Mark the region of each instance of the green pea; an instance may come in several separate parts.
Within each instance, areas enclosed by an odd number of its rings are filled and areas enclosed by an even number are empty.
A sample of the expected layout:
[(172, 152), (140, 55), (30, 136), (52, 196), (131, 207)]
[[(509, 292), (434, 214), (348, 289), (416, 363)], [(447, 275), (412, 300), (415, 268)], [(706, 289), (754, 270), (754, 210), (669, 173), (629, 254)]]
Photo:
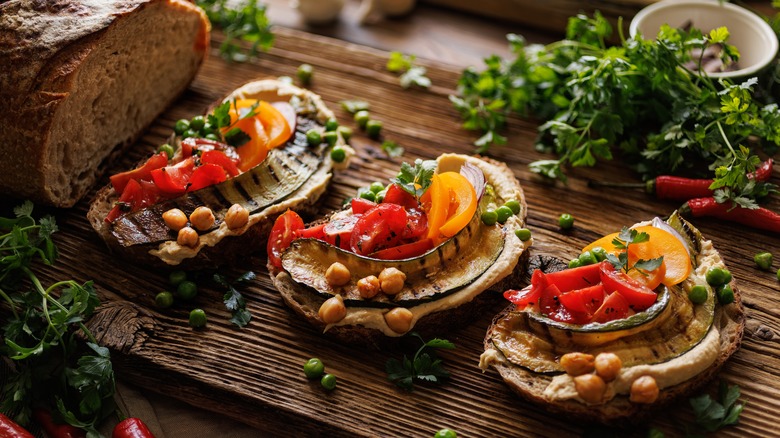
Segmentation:
[(573, 227), (574, 223), (574, 219), (572, 215), (567, 213), (565, 213), (560, 215), (558, 222), (560, 228), (566, 230), (570, 229)]
[(190, 127), (190, 122), (186, 119), (179, 119), (175, 124), (174, 128), (174, 132), (178, 135), (183, 135)]
[(379, 203), (383, 202), (384, 199), (387, 193), (387, 189), (385, 189), (381, 191), (376, 193), (375, 202)]
[(160, 308), (168, 308), (172, 306), (174, 301), (174, 298), (172, 293), (168, 291), (162, 291), (157, 294), (155, 298), (155, 305)]
[(297, 70), (297, 76), (300, 82), (304, 85), (308, 85), (310, 84), (314, 69), (310, 64), (306, 64), (304, 63), (299, 66)]
[(184, 138), (199, 138), (200, 136), (199, 132), (195, 130), (189, 129), (182, 134), (183, 139)]
[(337, 147), (339, 146), (333, 148), (330, 154), (331, 158), (334, 162), (339, 163), (343, 162), (346, 158), (346, 154), (345, 150), (341, 147)]
[(318, 146), (322, 141), (322, 136), (319, 130), (315, 129), (311, 129), (306, 132), (306, 138), (308, 145), (313, 146)]
[(165, 152), (169, 160), (172, 158), (175, 152), (174, 148), (169, 144), (163, 144), (158, 147), (157, 151), (160, 152)]
[(379, 137), (383, 126), (383, 124), (381, 121), (373, 120), (369, 120), (366, 125), (366, 132), (369, 137), (375, 139)]
[(728, 284), (724, 284), (717, 287), (716, 292), (719, 303), (725, 305), (732, 303), (736, 299), (732, 288)]
[(325, 368), (323, 363), (320, 359), (316, 358), (310, 358), (303, 366), (305, 376), (310, 379), (316, 378), (320, 378), (323, 374)]
[(325, 126), (325, 130), (328, 131), (335, 131), (338, 129), (339, 125), (337, 119), (333, 118), (331, 118), (326, 121)]
[(192, 118), (190, 122), (189, 129), (196, 131), (200, 131), (205, 125), (205, 121), (204, 117), (199, 115)]
[(370, 119), (370, 115), (369, 111), (365, 110), (359, 110), (361, 111), (357, 111), (354, 115), (354, 120), (358, 126), (362, 129), (365, 129), (367, 124)]
[(780, 280), (780, 269), (778, 269), (777, 274), (777, 278), (779, 282)]
[(484, 224), (490, 226), (495, 225), (498, 220), (498, 216), (495, 210), (485, 210), (481, 215), (481, 219)]
[(215, 133), (207, 133), (204, 138), (206, 138), (206, 139), (218, 142), (220, 142), (223, 140)]
[(568, 263), (568, 267), (571, 268), (576, 268), (582, 266), (582, 261), (578, 258), (574, 258)]
[(706, 301), (708, 296), (708, 292), (706, 287), (702, 285), (694, 285), (688, 293), (688, 297), (692, 303), (697, 304), (701, 304)]
[(200, 328), (204, 327), (207, 323), (207, 315), (203, 309), (196, 308), (191, 311), (189, 317), (189, 325), (194, 328)]
[(337, 381), (336, 376), (332, 374), (326, 374), (324, 375), (323, 375), (320, 382), (321, 382), (322, 387), (329, 391), (334, 389), (336, 387)]
[(509, 218), (509, 217), (513, 216), (512, 210), (508, 207), (504, 206), (499, 206), (495, 211), (497, 215), (497, 221), (502, 224), (504, 224)]
[(370, 184), (369, 189), (372, 192), (376, 194), (377, 193), (385, 189), (385, 186), (380, 182), (374, 182)]
[(209, 134), (215, 133), (216, 131), (215, 127), (210, 123), (206, 122), (202, 128), (200, 130), (201, 135), (206, 136)]
[(581, 253), (578, 258), (580, 261), (582, 265), (591, 265), (597, 263), (598, 261), (594, 254), (590, 251), (586, 251), (582, 253)]
[(596, 258), (597, 261), (599, 262), (603, 261), (607, 258), (607, 254), (606, 250), (602, 247), (595, 247), (590, 250)]
[(446, 428), (438, 431), (436, 433), (433, 437), (434, 438), (457, 438), (457, 433), (450, 429)]
[(762, 252), (754, 255), (754, 261), (757, 266), (761, 269), (766, 270), (770, 270), (772, 265), (773, 257), (771, 253), (767, 252)]
[(190, 300), (194, 299), (197, 295), (198, 291), (197, 285), (193, 282), (188, 280), (185, 280), (178, 284), (177, 289), (177, 296), (182, 299), (186, 300)]
[(527, 241), (531, 238), (532, 234), (530, 230), (526, 228), (522, 228), (515, 231), (516, 236), (522, 241)]
[(328, 131), (323, 134), (323, 139), (328, 145), (333, 146), (337, 143), (338, 139), (338, 135), (337, 132), (333, 131)]
[(376, 198), (376, 194), (370, 190), (364, 189), (360, 189), (357, 195), (361, 198), (374, 202)]
[(515, 214), (519, 214), (521, 210), (521, 204), (516, 200), (508, 200), (504, 205), (511, 209), (514, 215)]
[(353, 133), (352, 129), (346, 126), (340, 126), (337, 128), (337, 132), (341, 135), (345, 142), (348, 142), (351, 137)]
[(187, 279), (187, 274), (186, 272), (181, 270), (176, 270), (178, 271), (172, 271), (169, 275), (169, 283), (174, 286), (178, 286), (181, 283)]
[(727, 270), (719, 267), (715, 267), (708, 270), (705, 276), (706, 282), (712, 286), (717, 286), (731, 282), (732, 277), (731, 273)]

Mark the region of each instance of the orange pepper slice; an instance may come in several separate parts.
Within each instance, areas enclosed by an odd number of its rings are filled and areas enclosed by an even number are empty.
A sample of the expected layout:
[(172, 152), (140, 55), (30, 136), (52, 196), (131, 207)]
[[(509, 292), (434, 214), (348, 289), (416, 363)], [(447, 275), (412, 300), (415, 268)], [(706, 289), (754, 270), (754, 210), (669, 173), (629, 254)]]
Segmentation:
[[(689, 276), (692, 268), (689, 254), (682, 242), (665, 230), (651, 226), (641, 226), (634, 229), (640, 232), (646, 232), (650, 237), (648, 242), (634, 244), (629, 247), (629, 262), (641, 259), (646, 260), (663, 256), (664, 260), (663, 265), (664, 270), (662, 284), (669, 286), (680, 283)], [(603, 247), (607, 252), (615, 254), (622, 251), (614, 247), (612, 240), (620, 234), (614, 233), (596, 240), (584, 248), (583, 252), (598, 246)]]
[(428, 219), (428, 233), (426, 237), (432, 239), (435, 247), (444, 240), (441, 236), (439, 231), (441, 227), (446, 221), (449, 210), (450, 198), (449, 192), (443, 184), (439, 174), (434, 174), (430, 185), (420, 200), (427, 215)]
[[(285, 144), (293, 132), (282, 113), (267, 102), (254, 99), (239, 99), (231, 106), (230, 113), (232, 127), (237, 127), (249, 135), (250, 141), (236, 148), (239, 156), (239, 170), (246, 171), (261, 163), (268, 154), (268, 150)], [(257, 103), (255, 111), (256, 115), (250, 118), (239, 119), (242, 110), (250, 108)]]
[(452, 201), (448, 207), (448, 217), (445, 223), (439, 229), (440, 234), (447, 238), (452, 237), (465, 227), (472, 219), (477, 209), (477, 197), (475, 189), (466, 177), (456, 172), (445, 172), (439, 175), (440, 179), (444, 185), (449, 190)]

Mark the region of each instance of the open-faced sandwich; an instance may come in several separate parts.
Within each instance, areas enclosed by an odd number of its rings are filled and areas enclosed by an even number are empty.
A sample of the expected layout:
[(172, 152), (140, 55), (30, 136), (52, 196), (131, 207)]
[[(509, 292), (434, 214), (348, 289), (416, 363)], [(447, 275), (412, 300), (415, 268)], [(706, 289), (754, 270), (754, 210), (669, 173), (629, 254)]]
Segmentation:
[(189, 268), (220, 265), (255, 250), (263, 244), (277, 215), (289, 209), (302, 211), (310, 208), (325, 190), (335, 168), (345, 167), (354, 152), (345, 142), (337, 127), (333, 114), (318, 96), (306, 90), (276, 80), (261, 80), (244, 85), (231, 93), (207, 116), (177, 123), (176, 134), (151, 157), (134, 169), (111, 176), (110, 184), (99, 191), (87, 214), (92, 226), (115, 252), (142, 263)]
[(423, 333), (440, 333), (466, 323), (480, 302), (479, 295), (489, 289), (502, 290), (502, 280), (512, 277), (531, 240), (523, 233), (515, 234), (524, 227), (527, 210), (522, 189), (507, 166), (492, 160), (446, 153), (434, 161), (417, 160), (414, 166), (404, 163), (398, 176), (386, 187), (373, 187), (351, 201), (349, 207), (307, 228), (299, 217), (288, 213), (278, 219), (268, 241), (269, 269), (274, 284), (290, 307), (317, 327), (345, 342), (376, 343), (387, 337), (398, 337), (412, 330)]
[(605, 237), (586, 247), (581, 256), (571, 262), (569, 268), (561, 270), (535, 270), (527, 289), (506, 291), (505, 295), (513, 304), (494, 319), (485, 339), (485, 350), (479, 363), (483, 370), (492, 365), (513, 390), (528, 400), (542, 404), (550, 410), (606, 423), (627, 417), (638, 418), (657, 407), (690, 392), (713, 376), (740, 344), (744, 326), (744, 318), (740, 295), (721, 257), (710, 241), (703, 238), (699, 231), (674, 213), (667, 221), (656, 219)]

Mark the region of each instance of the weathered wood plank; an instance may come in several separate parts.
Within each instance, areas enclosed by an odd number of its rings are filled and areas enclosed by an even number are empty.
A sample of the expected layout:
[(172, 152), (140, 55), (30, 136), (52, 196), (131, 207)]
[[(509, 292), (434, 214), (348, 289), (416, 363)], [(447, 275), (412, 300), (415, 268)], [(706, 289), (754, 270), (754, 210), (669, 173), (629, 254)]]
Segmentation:
[[(243, 291), (254, 320), (243, 330), (230, 325), (222, 301), (222, 291), (205, 281), (195, 302), (159, 312), (153, 305), (154, 295), (166, 285), (167, 273), (129, 264), (111, 256), (85, 219), (86, 201), (73, 209), (55, 212), (62, 231), (57, 236), (62, 261), (41, 276), (48, 280), (72, 277), (82, 281), (94, 279), (104, 303), (101, 314), (90, 324), (113, 349), (119, 378), (253, 425), (267, 436), (315, 435), (330, 436), (429, 436), (442, 427), (452, 427), (462, 436), (578, 436), (586, 426), (551, 415), (515, 397), (492, 371), (483, 374), (477, 366), (484, 333), (493, 315), (504, 306), (500, 298), (470, 326), (447, 335), (459, 348), (441, 354), (454, 378), (439, 388), (423, 386), (409, 394), (387, 383), (383, 365), (388, 358), (401, 356), (399, 349), (377, 352), (339, 345), (318, 333), (285, 308), (267, 277), (263, 248), (257, 248), (257, 256), (232, 269), (231, 275), (252, 268), (259, 278)], [(373, 116), (385, 123), (384, 135), (406, 147), (405, 162), (418, 157), (432, 158), (445, 151), (472, 153), (474, 135), (460, 129), (458, 116), (446, 98), (454, 89), (461, 68), (426, 62), (435, 85), (430, 91), (401, 89), (395, 76), (383, 70), (388, 53), (279, 28), (274, 49), (253, 64), (226, 64), (214, 52), (189, 90), (155, 123), (116, 169), (128, 168), (166, 139), (176, 119), (202, 113), (210, 104), (241, 83), (263, 76), (293, 75), (299, 63), (308, 62), (316, 68), (312, 90), (322, 94), (344, 124), (352, 125), (349, 115), (338, 108), (338, 100), (358, 98), (371, 102)], [(587, 178), (633, 181), (633, 174), (618, 162), (572, 171), (568, 186), (543, 180), (528, 171), (527, 164), (545, 156), (534, 150), (535, 122), (514, 119), (508, 133), (510, 145), (493, 149), (493, 156), (508, 163), (527, 191), (530, 225), (535, 237), (534, 253), (569, 258), (595, 238), (652, 216), (669, 214), (677, 205), (651, 199), (639, 191), (587, 189)], [(753, 252), (780, 249), (780, 238), (730, 224), (701, 219), (695, 223), (719, 247), (741, 287), (750, 322), (742, 348), (726, 366), (721, 377), (741, 386), (747, 405), (740, 426), (723, 431), (723, 436), (768, 436), (774, 433), (776, 413), (780, 411), (780, 345), (780, 314), (777, 309), (778, 283), (773, 274), (757, 271), (752, 265)], [(320, 209), (323, 213), (335, 208), (359, 186), (394, 176), (401, 159), (387, 160), (377, 144), (356, 132), (353, 143), (360, 154), (347, 172), (338, 175)], [(302, 363), (316, 355), (339, 380), (338, 389), (329, 394), (303, 376)], [(683, 402), (658, 416), (657, 423), (668, 431), (691, 416)], [(204, 308), (210, 316), (208, 328), (197, 332), (187, 327), (187, 313), (195, 306)], [(576, 216), (576, 226), (569, 234), (559, 231), (556, 218), (564, 211)], [(777, 200), (770, 207), (780, 209)]]

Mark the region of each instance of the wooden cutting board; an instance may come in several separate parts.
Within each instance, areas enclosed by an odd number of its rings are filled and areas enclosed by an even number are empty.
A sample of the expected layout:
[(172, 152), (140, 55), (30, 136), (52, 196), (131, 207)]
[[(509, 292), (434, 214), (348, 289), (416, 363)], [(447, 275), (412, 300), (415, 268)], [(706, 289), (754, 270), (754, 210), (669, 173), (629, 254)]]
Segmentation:
[[(586, 426), (551, 414), (514, 396), (492, 370), (482, 374), (477, 365), (486, 328), (505, 303), (497, 296), (490, 312), (478, 316), (474, 324), (443, 336), (454, 342), (458, 349), (440, 354), (453, 378), (443, 386), (418, 385), (412, 393), (400, 390), (386, 380), (384, 362), (414, 351), (397, 348), (380, 352), (340, 345), (318, 333), (284, 306), (266, 274), (264, 248), (257, 248), (256, 256), (226, 272), (232, 276), (251, 268), (259, 277), (242, 290), (254, 319), (243, 330), (230, 324), (222, 302), (223, 291), (203, 279), (197, 301), (160, 312), (153, 304), (155, 294), (167, 286), (167, 272), (137, 266), (113, 257), (86, 221), (87, 201), (70, 210), (56, 212), (61, 231), (55, 239), (63, 255), (55, 267), (44, 271), (44, 282), (68, 278), (94, 280), (104, 304), (90, 325), (104, 345), (111, 347), (119, 379), (250, 424), (266, 436), (432, 436), (439, 428), (450, 427), (464, 437), (515, 436), (580, 436)], [(315, 66), (312, 90), (322, 95), (344, 125), (354, 126), (349, 115), (338, 107), (339, 100), (356, 98), (370, 102), (372, 115), (385, 123), (384, 136), (407, 148), (402, 159), (387, 159), (376, 143), (357, 132), (352, 142), (359, 154), (348, 170), (337, 174), (321, 206), (322, 214), (337, 208), (358, 187), (393, 177), (402, 161), (434, 157), (444, 152), (473, 153), (474, 133), (461, 130), (458, 116), (448, 100), (463, 67), (426, 63), (434, 86), (429, 90), (401, 89), (396, 76), (385, 71), (386, 52), (279, 28), (274, 49), (248, 64), (228, 64), (213, 53), (188, 91), (149, 129), (135, 147), (113, 170), (127, 169), (166, 140), (176, 120), (205, 112), (207, 106), (244, 82), (263, 77), (292, 76), (302, 62)], [(669, 214), (677, 204), (652, 200), (640, 191), (587, 189), (587, 178), (632, 182), (636, 177), (618, 162), (601, 164), (598, 168), (571, 171), (568, 186), (542, 179), (528, 171), (527, 163), (547, 156), (535, 151), (536, 122), (514, 118), (507, 133), (510, 144), (490, 150), (494, 158), (507, 162), (525, 188), (529, 209), (528, 221), (535, 238), (532, 255), (545, 254), (570, 259), (588, 242), (637, 221)], [(780, 237), (706, 219), (694, 223), (715, 242), (740, 285), (749, 320), (743, 346), (725, 367), (720, 377), (741, 386), (747, 404), (740, 425), (723, 431), (724, 436), (772, 436), (780, 406), (780, 323), (778, 282), (774, 275), (753, 268), (752, 255), (760, 250), (775, 250), (780, 258)], [(309, 357), (319, 357), (338, 378), (338, 389), (329, 393), (303, 376), (302, 365)], [(684, 401), (659, 414), (654, 422), (673, 436), (682, 433), (674, 426), (691, 422), (691, 412)], [(192, 330), (187, 323), (188, 311), (197, 305), (210, 315), (206, 330)], [(577, 218), (572, 232), (560, 232), (556, 218), (565, 211)], [(769, 207), (780, 212), (777, 201)]]

